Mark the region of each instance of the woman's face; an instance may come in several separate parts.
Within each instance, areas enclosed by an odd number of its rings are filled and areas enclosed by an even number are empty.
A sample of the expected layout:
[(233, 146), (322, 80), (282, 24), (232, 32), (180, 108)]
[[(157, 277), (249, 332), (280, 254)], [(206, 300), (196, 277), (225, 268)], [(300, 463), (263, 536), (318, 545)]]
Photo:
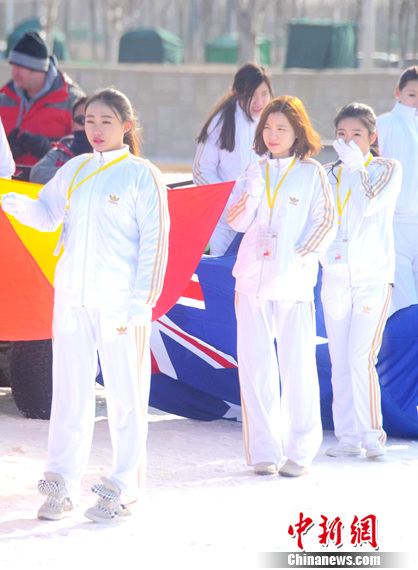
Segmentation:
[(250, 102), (249, 109), (251, 117), (259, 117), (261, 114), (265, 106), (269, 103), (270, 99), (270, 92), (267, 84), (264, 82), (255, 90)]
[(368, 130), (358, 118), (347, 117), (341, 120), (338, 124), (336, 131), (336, 139), (342, 138), (347, 144), (352, 140), (358, 145), (364, 156), (370, 151), (370, 146), (376, 139), (376, 133), (370, 135)]
[(94, 149), (100, 152), (123, 149), (123, 142), (124, 134), (129, 131), (131, 126), (129, 122), (122, 122), (112, 109), (100, 101), (95, 101), (88, 106), (86, 110), (86, 120), (85, 129), (88, 140)]
[(291, 156), (291, 150), (295, 141), (295, 132), (291, 124), (285, 115), (279, 112), (269, 113), (263, 130), (263, 141), (270, 152), (273, 158), (285, 158)]
[(418, 80), (409, 80), (406, 84), (401, 90), (397, 87), (395, 92), (399, 102), (407, 106), (412, 107), (418, 108)]

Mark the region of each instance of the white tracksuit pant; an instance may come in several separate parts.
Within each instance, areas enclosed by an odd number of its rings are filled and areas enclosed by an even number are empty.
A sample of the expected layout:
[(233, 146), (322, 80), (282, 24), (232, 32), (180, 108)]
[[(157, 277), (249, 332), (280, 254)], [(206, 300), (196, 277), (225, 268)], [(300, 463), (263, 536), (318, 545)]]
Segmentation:
[(338, 277), (323, 274), (321, 294), (332, 368), (333, 404), (333, 415), (335, 434), (343, 443), (367, 446), (379, 440), (384, 443), (385, 435), (382, 429), (381, 396), (378, 376), (375, 367), (390, 304), (392, 285), (382, 285), (359, 287), (350, 287), (346, 281)]
[(91, 447), (95, 418), (95, 378), (97, 370), (97, 356), (98, 352), (105, 385), (110, 432), (113, 450), (113, 463), (108, 476), (121, 490), (121, 502), (127, 504), (136, 500), (145, 483), (147, 423), (147, 413), (151, 370), (149, 344), (151, 322), (143, 326), (127, 326), (125, 317), (120, 310), (102, 309), (92, 309), (55, 305), (53, 325), (53, 399), (49, 434), (47, 471), (60, 474), (63, 478), (70, 496), (75, 503), (79, 499), (81, 478), (87, 466)]
[(395, 221), (393, 225), (396, 260), (395, 265), (395, 284), (393, 290), (390, 312), (391, 315), (398, 310), (418, 303), (418, 223), (404, 223)]
[[(263, 300), (236, 292), (236, 310), (238, 325), (237, 350), (242, 406), (244, 440), (247, 462), (250, 466), (263, 461), (279, 464), (283, 455), (300, 465), (309, 466), (318, 451), (322, 440), (319, 387), (315, 356), (315, 323), (313, 302), (290, 302)], [(275, 337), (277, 343), (278, 365), (274, 341)]]

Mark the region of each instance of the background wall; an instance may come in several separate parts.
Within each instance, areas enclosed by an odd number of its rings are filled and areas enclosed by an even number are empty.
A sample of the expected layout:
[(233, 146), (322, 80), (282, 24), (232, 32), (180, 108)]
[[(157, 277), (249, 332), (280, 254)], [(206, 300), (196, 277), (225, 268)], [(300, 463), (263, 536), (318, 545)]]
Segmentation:
[[(202, 124), (211, 107), (230, 87), (237, 68), (231, 65), (211, 65), (201, 66), (183, 65), (171, 66), (147, 64), (100, 66), (96, 67), (62, 64), (61, 68), (88, 93), (102, 87), (114, 86), (128, 95), (138, 113), (143, 130), (144, 145), (143, 154), (152, 160), (192, 164), (196, 145), (195, 139)], [(270, 69), (275, 95), (286, 94), (295, 95), (301, 98), (307, 108), (311, 121), (325, 143), (333, 140), (333, 119), (337, 109), (346, 103), (358, 101), (371, 105), (377, 114), (389, 111), (394, 103), (394, 90), (401, 71), (394, 69), (378, 69), (366, 73), (359, 70), (340, 71), (332, 70), (315, 71), (305, 70), (278, 70)], [(0, 86), (10, 79), (10, 66), (5, 62), (0, 62)]]

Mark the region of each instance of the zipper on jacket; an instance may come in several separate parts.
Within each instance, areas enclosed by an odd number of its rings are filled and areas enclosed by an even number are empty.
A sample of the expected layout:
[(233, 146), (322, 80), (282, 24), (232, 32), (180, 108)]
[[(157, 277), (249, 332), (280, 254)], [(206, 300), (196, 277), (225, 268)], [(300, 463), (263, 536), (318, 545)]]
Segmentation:
[(90, 222), (89, 224), (90, 216), (91, 204), (93, 193), (93, 191), (96, 180), (94, 180), (91, 187), (90, 192), (88, 199), (87, 206), (87, 217), (86, 215), (87, 224), (84, 251), (83, 269), (82, 276), (81, 304), (84, 308), (85, 296), (86, 274), (88, 243), (89, 239), (90, 227)]

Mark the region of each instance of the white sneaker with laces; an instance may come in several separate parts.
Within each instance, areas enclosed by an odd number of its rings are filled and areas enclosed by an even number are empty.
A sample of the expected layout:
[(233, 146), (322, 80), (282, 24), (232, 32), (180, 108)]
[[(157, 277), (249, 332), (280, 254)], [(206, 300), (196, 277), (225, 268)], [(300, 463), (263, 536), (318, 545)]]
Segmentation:
[(86, 517), (96, 522), (103, 523), (115, 523), (124, 520), (132, 514), (120, 501), (120, 490), (113, 482), (106, 478), (102, 477), (103, 484), (94, 485), (91, 490), (99, 496), (99, 498), (96, 504), (85, 512)]
[(348, 443), (343, 442), (339, 441), (337, 445), (331, 447), (326, 450), (326, 455), (333, 457), (356, 456), (361, 453), (361, 448), (357, 446), (352, 445)]
[(45, 475), (45, 479), (38, 482), (38, 488), (41, 494), (48, 495), (44, 503), (38, 511), (37, 515), (39, 519), (50, 520), (59, 520), (66, 516), (68, 516), (74, 508), (72, 503), (68, 495), (63, 478), (58, 474), (47, 472)]

